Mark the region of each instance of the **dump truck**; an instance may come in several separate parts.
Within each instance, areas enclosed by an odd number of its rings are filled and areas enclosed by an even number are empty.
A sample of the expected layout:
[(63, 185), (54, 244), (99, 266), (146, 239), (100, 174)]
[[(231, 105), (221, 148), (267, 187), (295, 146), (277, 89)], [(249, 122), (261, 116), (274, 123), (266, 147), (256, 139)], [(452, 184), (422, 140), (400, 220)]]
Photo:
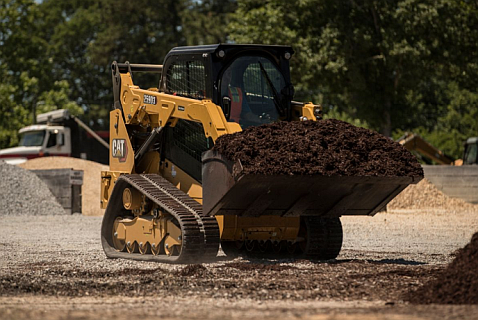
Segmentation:
[[(18, 147), (9, 148), (0, 150), (0, 158), (6, 162), (12, 164), (19, 164), (31, 159), (48, 156), (58, 156), (82, 158), (102, 163), (108, 163), (108, 152), (109, 146), (107, 142), (78, 118), (70, 114), (69, 110), (63, 109), (60, 109), (36, 115), (36, 124), (24, 127), (19, 130), (20, 140)], [(80, 132), (80, 127), (84, 130)]]
[[(304, 176), (277, 175), (263, 176), (245, 173), (239, 161), (234, 162), (211, 149), (220, 136), (239, 132), (245, 128), (278, 121), (322, 121), (322, 106), (293, 101), (294, 90), (290, 80), (289, 62), (294, 52), (290, 46), (219, 44), (173, 48), (166, 56), (163, 65), (150, 65), (112, 62), (114, 106), (110, 114), (110, 141), (109, 170), (101, 172), (101, 207), (106, 208), (101, 227), (101, 241), (106, 257), (175, 263), (199, 263), (215, 258), (220, 246), (229, 257), (245, 251), (266, 256), (279, 254), (316, 259), (334, 259), (339, 253), (344, 239), (340, 215), (374, 215), (411, 183), (417, 183), (421, 178), (406, 177)], [(143, 89), (133, 82), (133, 74), (141, 72), (157, 73), (160, 78), (158, 87)]]

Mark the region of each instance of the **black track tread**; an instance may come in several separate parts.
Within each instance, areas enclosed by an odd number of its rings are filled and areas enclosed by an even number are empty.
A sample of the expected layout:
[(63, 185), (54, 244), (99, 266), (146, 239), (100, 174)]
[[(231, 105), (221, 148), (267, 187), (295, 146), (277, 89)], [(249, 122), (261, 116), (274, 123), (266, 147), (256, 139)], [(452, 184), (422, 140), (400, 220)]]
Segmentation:
[(338, 255), (341, 249), (343, 240), (343, 232), (340, 218), (325, 218), (317, 216), (307, 216), (302, 218), (306, 225), (307, 231), (307, 243), (304, 255), (308, 257), (323, 260), (335, 259)]
[[(129, 174), (120, 176), (117, 181), (106, 210), (102, 228), (102, 239), (103, 247), (107, 256), (113, 258), (123, 258), (135, 260), (144, 260), (168, 263), (200, 263), (209, 261), (217, 256), (220, 241), (219, 234), (219, 228), (215, 218), (205, 217), (202, 213), (202, 208), (200, 204), (159, 175), (155, 174)], [(123, 212), (121, 201), (115, 200), (118, 196), (115, 192), (122, 193), (125, 185), (132, 186), (145, 195), (152, 201), (158, 205), (161, 209), (170, 214), (178, 221), (182, 231), (182, 248), (179, 256), (172, 256), (131, 254), (122, 252), (118, 252), (113, 248), (108, 240), (108, 224)]]
[(325, 249), (321, 258), (327, 260), (336, 258), (340, 252), (342, 246), (343, 240), (343, 230), (341, 222), (339, 218), (326, 218), (327, 241)]

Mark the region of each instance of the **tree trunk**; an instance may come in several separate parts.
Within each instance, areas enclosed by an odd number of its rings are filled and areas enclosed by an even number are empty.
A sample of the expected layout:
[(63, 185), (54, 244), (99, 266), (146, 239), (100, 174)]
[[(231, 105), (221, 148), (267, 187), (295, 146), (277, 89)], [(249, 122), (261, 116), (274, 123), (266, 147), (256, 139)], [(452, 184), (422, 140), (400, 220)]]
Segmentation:
[(383, 120), (382, 125), (381, 132), (384, 136), (391, 137), (392, 132), (391, 115), (391, 103), (390, 98), (385, 98), (385, 103), (383, 113)]

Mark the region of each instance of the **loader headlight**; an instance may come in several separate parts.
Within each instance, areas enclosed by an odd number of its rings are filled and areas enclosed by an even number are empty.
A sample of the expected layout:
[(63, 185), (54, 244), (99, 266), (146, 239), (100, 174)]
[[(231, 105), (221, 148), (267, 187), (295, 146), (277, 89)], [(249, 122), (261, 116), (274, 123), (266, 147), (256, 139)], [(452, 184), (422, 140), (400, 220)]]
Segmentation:
[(217, 54), (218, 57), (220, 58), (224, 58), (225, 54), (224, 50), (220, 50)]
[(287, 51), (284, 55), (285, 59), (288, 60), (291, 58), (291, 54), (288, 52)]
[(313, 112), (315, 117), (321, 117), (322, 115), (322, 111), (320, 107), (314, 107), (314, 112)]

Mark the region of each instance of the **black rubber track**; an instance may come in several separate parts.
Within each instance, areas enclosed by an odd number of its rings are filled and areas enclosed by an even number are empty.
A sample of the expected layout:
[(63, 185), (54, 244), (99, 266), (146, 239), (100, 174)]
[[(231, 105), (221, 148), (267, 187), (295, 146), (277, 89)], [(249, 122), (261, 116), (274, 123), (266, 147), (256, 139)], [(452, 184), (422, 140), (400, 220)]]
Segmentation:
[[(116, 182), (105, 212), (101, 229), (101, 238), (104, 251), (108, 258), (120, 258), (145, 261), (153, 261), (165, 263), (174, 263), (193, 264), (211, 261), (216, 257), (220, 241), (218, 224), (214, 217), (209, 217), (202, 215), (202, 206), (158, 174), (133, 174), (120, 176)], [(118, 252), (113, 246), (112, 231), (113, 225), (116, 218), (131, 215), (128, 210), (124, 209), (122, 198), (123, 190), (127, 187), (133, 187), (139, 191), (160, 207), (164, 211), (172, 215), (179, 223), (182, 233), (182, 246), (180, 254), (176, 256), (158, 255)]]
[(323, 260), (335, 259), (338, 255), (341, 249), (343, 241), (343, 229), (339, 218), (326, 218), (315, 216), (306, 216), (302, 218), (301, 224), (303, 223), (307, 231), (305, 250), (302, 254), (308, 258)]

